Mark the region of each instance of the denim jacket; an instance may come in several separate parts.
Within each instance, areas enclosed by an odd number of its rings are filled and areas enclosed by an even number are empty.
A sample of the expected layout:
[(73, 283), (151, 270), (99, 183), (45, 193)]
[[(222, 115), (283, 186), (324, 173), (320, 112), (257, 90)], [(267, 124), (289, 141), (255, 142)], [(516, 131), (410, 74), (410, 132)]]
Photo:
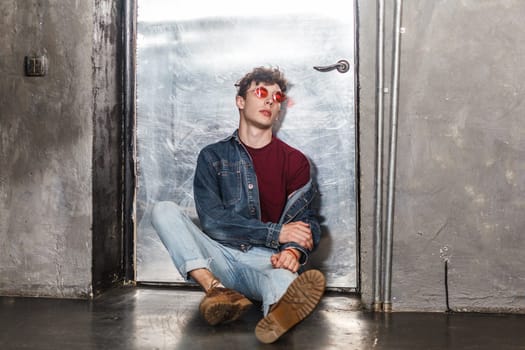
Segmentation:
[(278, 223), (264, 223), (260, 220), (261, 216), (257, 180), (252, 160), (249, 154), (238, 138), (238, 130), (232, 135), (223, 140), (205, 147), (199, 154), (194, 180), (194, 194), (197, 211), (203, 231), (214, 240), (224, 245), (244, 251), (248, 250), (255, 246), (263, 246), (280, 251), (288, 247), (296, 248), (303, 253), (300, 262), (305, 264), (311, 251), (294, 242), (280, 244), (278, 238), (283, 224), (295, 221), (302, 221), (310, 224), (315, 249), (319, 243), (321, 231), (316, 212), (312, 207), (312, 203), (318, 192), (316, 187), (312, 180), (289, 196)]

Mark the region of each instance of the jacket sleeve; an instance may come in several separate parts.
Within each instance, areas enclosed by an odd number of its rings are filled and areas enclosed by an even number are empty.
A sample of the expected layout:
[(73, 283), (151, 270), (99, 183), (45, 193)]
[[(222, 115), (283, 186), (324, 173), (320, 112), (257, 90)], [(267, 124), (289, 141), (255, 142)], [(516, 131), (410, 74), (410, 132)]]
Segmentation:
[(297, 215), (286, 221), (291, 222), (302, 221), (309, 224), (312, 235), (314, 248), (311, 251), (294, 242), (290, 242), (278, 247), (281, 251), (287, 248), (295, 248), (301, 252), (300, 264), (304, 265), (308, 260), (310, 254), (316, 250), (319, 244), (321, 237), (321, 231), (318, 214), (317, 202), (318, 190), (311, 179), (309, 186), (311, 186), (306, 195), (299, 199), (300, 203), (296, 203), (300, 206), (297, 211)]
[(213, 159), (204, 149), (199, 155), (194, 180), (194, 192), (196, 208), (203, 231), (212, 238), (217, 241), (226, 245), (232, 246), (244, 244), (256, 246), (266, 246), (277, 250), (279, 246), (278, 238), (282, 225), (277, 223), (264, 223), (255, 218), (250, 218), (240, 214), (230, 206), (225, 203), (221, 190), (219, 180), (220, 175), (212, 165)]

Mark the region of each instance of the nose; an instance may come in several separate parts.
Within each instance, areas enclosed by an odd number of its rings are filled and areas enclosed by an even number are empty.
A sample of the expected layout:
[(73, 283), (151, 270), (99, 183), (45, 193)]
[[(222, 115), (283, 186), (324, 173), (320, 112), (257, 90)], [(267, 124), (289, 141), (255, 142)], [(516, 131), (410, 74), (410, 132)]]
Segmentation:
[(265, 101), (265, 105), (266, 104), (270, 106), (272, 106), (274, 101), (273, 100), (273, 96), (269, 96)]

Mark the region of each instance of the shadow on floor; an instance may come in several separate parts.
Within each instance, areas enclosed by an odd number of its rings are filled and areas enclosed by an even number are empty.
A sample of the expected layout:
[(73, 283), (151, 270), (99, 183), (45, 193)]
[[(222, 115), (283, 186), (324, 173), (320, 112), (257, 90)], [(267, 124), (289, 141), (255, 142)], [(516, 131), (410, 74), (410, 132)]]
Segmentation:
[(168, 288), (134, 288), (130, 287), (110, 291), (93, 301), (33, 298), (0, 297), (0, 349), (127, 349), (229, 349), (302, 349), (471, 349), (525, 349), (525, 315), (472, 314), (418, 313), (399, 313), (383, 314), (357, 310), (355, 297), (338, 294), (328, 294), (313, 314), (303, 322), (276, 342), (269, 345), (259, 343), (255, 337), (253, 331), (262, 314), (257, 307), (252, 308), (239, 322), (215, 327), (208, 326), (198, 315), (198, 306), (203, 294), (199, 291)]

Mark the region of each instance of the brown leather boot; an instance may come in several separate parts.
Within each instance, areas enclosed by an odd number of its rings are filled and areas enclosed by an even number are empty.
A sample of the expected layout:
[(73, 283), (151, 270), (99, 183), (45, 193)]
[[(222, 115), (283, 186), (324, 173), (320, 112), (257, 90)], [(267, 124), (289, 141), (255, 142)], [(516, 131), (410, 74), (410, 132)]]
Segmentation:
[(226, 323), (237, 320), (241, 315), (249, 309), (252, 305), (251, 301), (241, 294), (231, 289), (213, 286), (212, 286), (200, 304), (200, 312), (204, 319), (211, 325), (216, 325), (220, 323)]
[(264, 343), (272, 343), (297, 324), (308, 316), (315, 308), (320, 301), (325, 289), (326, 284), (324, 275), (319, 270), (308, 270), (296, 278), (288, 288), (286, 292), (276, 304), (274, 304), (267, 316), (258, 323), (255, 330), (255, 334), (258, 340)]

